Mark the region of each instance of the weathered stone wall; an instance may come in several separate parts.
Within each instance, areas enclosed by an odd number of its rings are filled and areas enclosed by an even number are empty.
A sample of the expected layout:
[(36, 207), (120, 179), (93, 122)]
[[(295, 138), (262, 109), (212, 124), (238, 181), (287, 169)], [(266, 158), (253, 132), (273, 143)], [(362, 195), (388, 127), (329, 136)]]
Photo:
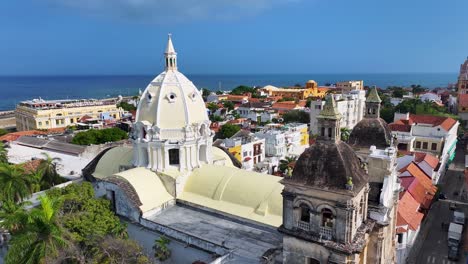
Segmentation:
[[(123, 216), (133, 221), (138, 222), (140, 218), (141, 213), (139, 208), (132, 204), (128, 198), (122, 190), (116, 185), (112, 183), (99, 181), (93, 184), (95, 192), (96, 197), (104, 197), (110, 200), (115, 203), (115, 213), (119, 215)], [(108, 191), (114, 191), (115, 195), (115, 199), (116, 200), (112, 201), (112, 197), (109, 197)]]

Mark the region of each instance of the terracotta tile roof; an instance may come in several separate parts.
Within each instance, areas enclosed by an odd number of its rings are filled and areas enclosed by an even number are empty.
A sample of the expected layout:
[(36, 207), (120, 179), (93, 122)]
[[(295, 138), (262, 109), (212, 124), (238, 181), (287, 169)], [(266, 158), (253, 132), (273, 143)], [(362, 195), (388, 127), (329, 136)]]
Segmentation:
[[(398, 235), (399, 234), (406, 233), (407, 231), (407, 229), (403, 227), (397, 227), (396, 231)], [(399, 220), (402, 222), (403, 222), (403, 220)]]
[(401, 197), (398, 204), (397, 226), (401, 226), (408, 225), (411, 230), (416, 231), (419, 227), (424, 216), (425, 215), (418, 211), (419, 203), (406, 191)]
[(432, 193), (425, 188), (424, 186), (418, 179), (414, 178), (414, 179), (410, 185), (407, 190), (416, 201), (420, 204), (422, 208), (427, 209), (429, 209), (431, 204), (434, 197), (434, 193)]
[(428, 153), (418, 152), (414, 152), (414, 159), (416, 163), (419, 163), (424, 161), (430, 166), (434, 169), (438, 166), (439, 162), (439, 159), (433, 155)]
[(227, 98), (227, 100), (242, 101), (240, 100), (248, 99), (248, 96), (242, 95), (228, 95)]
[(432, 194), (436, 194), (435, 193), (437, 189), (433, 184), (431, 179), (416, 163), (412, 162), (405, 169), (414, 177), (419, 180), (424, 187)]
[(394, 131), (409, 132), (411, 129), (411, 125), (420, 123), (425, 124), (429, 124), (433, 126), (433, 127), (440, 126), (447, 131), (451, 129), (455, 125), (457, 121), (450, 117), (446, 117), (427, 115), (418, 115), (410, 114), (409, 119), (407, 120), (401, 119), (389, 124), (391, 130)]
[(19, 137), (24, 136), (44, 135), (53, 134), (57, 134), (62, 133), (64, 132), (66, 128), (51, 128), (53, 129), (43, 130), (35, 130), (23, 131), (15, 132), (4, 135), (0, 137), (0, 141), (8, 141), (8, 142), (12, 141), (16, 141)]
[(40, 165), (42, 160), (40, 159), (34, 159), (36, 160), (31, 160), (17, 165), (23, 168), (25, 173), (28, 174), (37, 171), (37, 170)]
[(274, 103), (271, 107), (273, 109), (287, 109), (291, 110), (300, 107), (300, 106), (293, 101), (289, 102), (278, 102)]

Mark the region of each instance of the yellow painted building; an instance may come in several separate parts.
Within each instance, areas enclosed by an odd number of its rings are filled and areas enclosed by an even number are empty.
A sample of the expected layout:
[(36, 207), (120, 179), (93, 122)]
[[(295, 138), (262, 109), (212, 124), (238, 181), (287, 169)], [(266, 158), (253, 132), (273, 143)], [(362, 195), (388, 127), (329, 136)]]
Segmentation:
[(17, 130), (22, 131), (38, 129), (47, 129), (65, 127), (76, 124), (84, 116), (88, 116), (92, 118), (101, 119), (104, 117), (119, 120), (124, 112), (123, 109), (118, 107), (114, 102), (94, 100), (49, 100), (36, 99), (29, 101), (24, 101), (17, 105), (15, 112)]
[(264, 87), (263, 90), (269, 96), (280, 96), (284, 98), (293, 98), (297, 100), (302, 100), (306, 99), (310, 97), (318, 97), (323, 98), (327, 92), (331, 88), (325, 87), (319, 87), (316, 81), (310, 80), (306, 83), (305, 88), (280, 88), (269, 85)]
[(242, 158), (241, 144), (237, 145), (236, 145), (232, 147), (228, 148), (228, 150), (237, 160), (241, 162), (243, 161)]

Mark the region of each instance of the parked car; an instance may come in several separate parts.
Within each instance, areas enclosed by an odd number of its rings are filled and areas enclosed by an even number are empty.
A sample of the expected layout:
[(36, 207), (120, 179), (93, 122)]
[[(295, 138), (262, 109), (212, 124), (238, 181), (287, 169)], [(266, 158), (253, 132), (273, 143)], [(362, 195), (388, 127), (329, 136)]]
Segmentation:
[(449, 247), (448, 254), (448, 258), (449, 260), (458, 261), (459, 259), (459, 251), (458, 247), (454, 246), (450, 246), (452, 247)]
[(450, 203), (450, 205), (449, 209), (452, 210), (456, 210), (457, 208), (457, 204), (455, 203)]
[(447, 197), (444, 193), (440, 193), (439, 195), (439, 199), (443, 200), (447, 199)]

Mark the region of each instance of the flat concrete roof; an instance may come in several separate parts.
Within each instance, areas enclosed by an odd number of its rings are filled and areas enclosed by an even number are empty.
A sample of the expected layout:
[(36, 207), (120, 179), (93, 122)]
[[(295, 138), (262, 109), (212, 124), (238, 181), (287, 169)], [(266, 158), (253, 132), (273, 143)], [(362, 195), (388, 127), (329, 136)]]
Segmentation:
[(183, 205), (177, 205), (163, 211), (162, 213), (148, 217), (147, 220), (163, 226), (165, 226), (193, 237), (199, 238), (232, 250), (233, 257), (228, 259), (228, 263), (259, 263), (262, 256), (269, 249), (279, 247), (282, 242), (282, 236), (276, 229), (259, 226), (249, 223), (227, 218), (225, 216), (203, 211)]

